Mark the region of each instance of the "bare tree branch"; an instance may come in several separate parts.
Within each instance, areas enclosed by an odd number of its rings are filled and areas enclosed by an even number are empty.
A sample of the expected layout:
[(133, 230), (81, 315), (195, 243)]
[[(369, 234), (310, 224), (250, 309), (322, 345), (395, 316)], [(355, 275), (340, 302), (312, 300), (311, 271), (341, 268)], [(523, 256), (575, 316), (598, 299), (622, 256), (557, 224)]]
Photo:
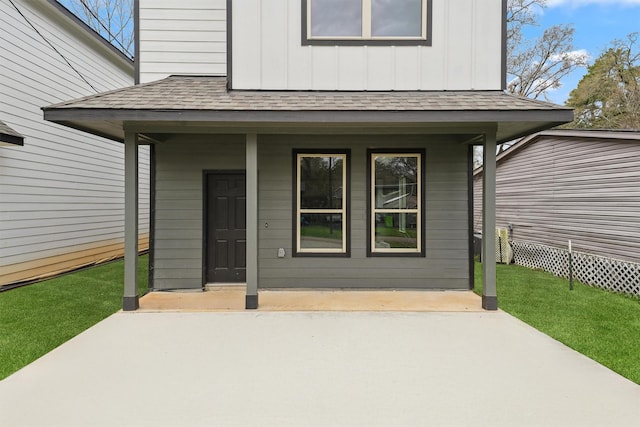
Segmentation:
[(572, 45), (574, 30), (571, 25), (558, 25), (545, 29), (542, 36), (535, 40), (525, 40), (522, 32), (524, 27), (530, 25), (538, 25), (537, 17), (539, 12), (546, 7), (546, 0), (509, 0), (507, 18), (508, 50), (507, 68), (511, 79), (506, 90), (510, 92), (525, 97), (537, 99), (541, 97), (547, 98), (548, 91), (560, 87), (562, 78), (570, 73), (578, 67), (586, 66), (588, 57), (585, 52), (576, 51)]
[(61, 3), (67, 7), (88, 25), (119, 49), (132, 58), (133, 56), (134, 39), (133, 30), (133, 4), (132, 0), (61, 0)]

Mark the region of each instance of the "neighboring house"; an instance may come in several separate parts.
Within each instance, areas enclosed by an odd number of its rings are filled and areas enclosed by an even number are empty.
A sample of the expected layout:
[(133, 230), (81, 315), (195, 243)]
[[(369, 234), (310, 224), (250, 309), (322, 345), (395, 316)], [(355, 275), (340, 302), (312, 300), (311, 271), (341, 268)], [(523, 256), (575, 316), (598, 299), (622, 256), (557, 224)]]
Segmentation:
[[(120, 143), (45, 121), (40, 107), (74, 97), (90, 95), (134, 83), (134, 66), (132, 62), (55, 1), (0, 0), (0, 146), (0, 279), (0, 286), (29, 281), (124, 255), (124, 150)], [(148, 147), (140, 149), (140, 213), (140, 247), (148, 245)]]
[(8, 146), (17, 145), (22, 146), (24, 143), (24, 137), (20, 134), (14, 130), (5, 123), (0, 120), (0, 147), (4, 146)]
[[(505, 94), (506, 0), (404, 0), (395, 2), (332, 0), (210, 0), (136, 1), (139, 85), (46, 107), (45, 119), (124, 141), (127, 166), (127, 244), (124, 309), (137, 309), (136, 268), (136, 146), (142, 142), (152, 144), (154, 162), (152, 204), (151, 286), (154, 290), (203, 288), (207, 284), (246, 282), (246, 308), (257, 308), (259, 288), (367, 288), (468, 289), (473, 286), (471, 145), (482, 144), (493, 153), (497, 144), (572, 120), (571, 109)], [(495, 264), (485, 265), (483, 307), (496, 309)], [(488, 157), (485, 228), (494, 230), (492, 156)], [(493, 251), (491, 238), (483, 243)]]
[[(533, 242), (555, 247), (566, 248), (570, 239), (574, 250), (640, 263), (640, 131), (578, 130), (551, 130), (528, 136), (497, 157), (497, 189), (496, 204), (497, 226), (511, 229), (511, 239)], [(482, 212), (477, 205), (482, 197), (482, 169), (475, 171), (474, 190), (476, 205), (474, 216), (474, 229), (481, 230)]]

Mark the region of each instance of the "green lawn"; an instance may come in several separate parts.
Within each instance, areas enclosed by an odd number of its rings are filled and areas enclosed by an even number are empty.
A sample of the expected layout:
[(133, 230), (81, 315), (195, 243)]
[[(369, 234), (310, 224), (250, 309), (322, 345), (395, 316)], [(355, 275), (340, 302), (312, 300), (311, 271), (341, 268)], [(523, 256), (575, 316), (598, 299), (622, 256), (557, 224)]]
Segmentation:
[[(514, 265), (498, 265), (497, 266), (497, 287), (498, 303), (500, 308), (559, 341), (606, 366), (640, 385), (640, 299), (612, 293), (575, 282), (573, 291), (569, 290), (568, 280), (556, 277), (548, 273)], [(476, 292), (482, 294), (482, 265), (476, 262), (475, 274)]]
[[(119, 310), (122, 306), (124, 262), (118, 261), (0, 293), (0, 380), (40, 357), (105, 318)], [(139, 284), (141, 293), (147, 290), (148, 256), (141, 256), (139, 263)]]
[[(577, 283), (571, 292), (568, 288), (568, 281), (543, 272), (512, 265), (497, 265), (499, 307), (507, 312), (635, 382), (640, 384), (640, 299), (614, 294)], [(122, 301), (123, 262), (119, 261), (24, 287), (0, 293), (0, 379), (4, 378), (120, 309)], [(141, 293), (147, 288), (147, 256), (140, 258), (140, 273), (139, 277)], [(476, 292), (482, 293), (481, 264), (476, 263)]]
[(326, 238), (338, 240), (342, 240), (342, 235), (341, 224), (334, 224), (334, 226), (331, 230), (328, 225), (305, 225), (301, 227), (300, 232), (301, 236), (315, 237), (322, 238)]

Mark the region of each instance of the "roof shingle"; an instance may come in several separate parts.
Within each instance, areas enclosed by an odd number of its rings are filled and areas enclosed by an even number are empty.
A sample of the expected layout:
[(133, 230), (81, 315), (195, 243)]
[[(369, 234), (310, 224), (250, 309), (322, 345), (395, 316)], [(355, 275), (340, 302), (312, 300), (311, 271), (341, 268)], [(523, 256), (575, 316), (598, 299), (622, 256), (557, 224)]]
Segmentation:
[(227, 81), (225, 77), (172, 76), (162, 80), (103, 93), (50, 106), (44, 109), (106, 109), (151, 110), (248, 111), (523, 111), (536, 110), (541, 111), (568, 110), (570, 109), (544, 102), (513, 96), (500, 91), (401, 91), (385, 92), (363, 91), (283, 91), (227, 90)]

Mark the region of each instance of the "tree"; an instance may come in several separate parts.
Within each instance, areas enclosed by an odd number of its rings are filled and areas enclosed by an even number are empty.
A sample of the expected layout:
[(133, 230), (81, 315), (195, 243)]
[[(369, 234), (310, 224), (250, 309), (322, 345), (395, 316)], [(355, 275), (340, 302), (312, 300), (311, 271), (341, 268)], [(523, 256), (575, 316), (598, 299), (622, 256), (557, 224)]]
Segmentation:
[(576, 109), (576, 119), (569, 126), (585, 128), (632, 129), (640, 129), (640, 51), (637, 46), (639, 33), (633, 33), (628, 36), (626, 41), (617, 40), (597, 58), (593, 65), (589, 67), (587, 73), (570, 94), (566, 104)]
[[(574, 29), (570, 24), (552, 26), (544, 30), (542, 36), (534, 40), (526, 40), (523, 31), (526, 26), (538, 26), (538, 15), (547, 7), (547, 0), (508, 0), (507, 7), (507, 72), (510, 79), (507, 85), (507, 91), (516, 95), (536, 99), (542, 98), (547, 99), (547, 93), (551, 90), (559, 88), (563, 78), (579, 67), (587, 65), (588, 55), (583, 51), (575, 51), (573, 44)], [(515, 142), (511, 142), (498, 145), (498, 154), (509, 148)], [(475, 158), (481, 158), (481, 154), (476, 154)]]
[(511, 79), (507, 86), (508, 92), (521, 96), (535, 99), (546, 98), (547, 91), (561, 87), (561, 79), (580, 66), (586, 66), (588, 57), (586, 52), (576, 51), (573, 46), (573, 40), (574, 28), (570, 25), (556, 25), (545, 29), (541, 37), (534, 40), (525, 40), (523, 33), (523, 27), (531, 25), (538, 25), (537, 16), (538, 12), (546, 7), (546, 0), (509, 0), (507, 12), (507, 71)]
[(93, 29), (128, 56), (133, 58), (134, 37), (133, 26), (133, 0), (62, 0), (60, 2), (68, 8)]

